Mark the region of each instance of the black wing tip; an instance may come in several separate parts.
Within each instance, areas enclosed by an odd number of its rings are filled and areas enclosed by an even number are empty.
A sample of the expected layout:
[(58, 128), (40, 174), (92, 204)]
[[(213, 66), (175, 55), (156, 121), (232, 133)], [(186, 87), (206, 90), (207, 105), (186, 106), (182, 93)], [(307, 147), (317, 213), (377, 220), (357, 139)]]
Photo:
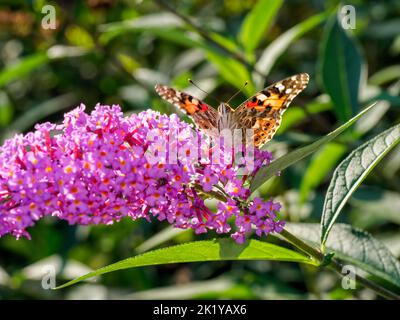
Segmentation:
[(300, 77), (301, 80), (307, 83), (309, 82), (310, 77), (308, 73), (300, 73), (296, 76)]

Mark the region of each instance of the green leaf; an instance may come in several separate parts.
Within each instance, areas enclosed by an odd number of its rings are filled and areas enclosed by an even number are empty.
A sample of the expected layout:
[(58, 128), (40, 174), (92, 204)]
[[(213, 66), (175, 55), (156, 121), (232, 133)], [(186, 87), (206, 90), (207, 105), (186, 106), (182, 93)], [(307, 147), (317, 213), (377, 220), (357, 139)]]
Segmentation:
[(163, 30), (150, 30), (150, 32), (164, 39), (192, 48), (199, 48), (203, 50), (208, 60), (213, 64), (225, 81), (226, 81), (241, 90), (246, 82), (248, 82), (248, 84), (243, 90), (248, 97), (256, 91), (254, 84), (252, 82), (251, 76), (247, 68), (235, 59), (227, 56), (218, 48), (209, 44), (205, 41), (199, 38), (196, 38), (196, 34), (177, 29), (166, 32)]
[(216, 42), (223, 47), (232, 52), (234, 52), (240, 55), (241, 53), (241, 49), (237, 43), (232, 39), (226, 37), (218, 33), (212, 32), (210, 30), (209, 35), (212, 40)]
[(390, 181), (393, 177), (395, 175), (399, 172), (400, 172), (400, 145), (397, 145), (384, 160), (383, 163), (385, 169), (382, 173), (383, 177)]
[[(255, 66), (256, 70), (261, 70), (264, 74), (268, 74), (280, 56), (285, 53), (288, 48), (291, 44), (293, 42), (300, 37), (317, 26), (327, 18), (327, 13), (322, 13), (313, 16), (300, 23), (283, 33), (277, 38), (267, 46), (267, 47), (262, 53)], [(264, 80), (259, 74), (254, 74), (254, 77), (257, 88), (261, 88), (264, 84)]]
[(394, 231), (395, 232), (386, 232), (383, 234), (379, 234), (378, 238), (381, 242), (385, 244), (385, 245), (393, 254), (395, 256), (399, 259), (400, 257), (400, 235), (398, 232)]
[(75, 25), (71, 26), (68, 26), (65, 32), (65, 36), (69, 43), (74, 46), (79, 47), (81, 47), (87, 49), (93, 49), (95, 46), (95, 42), (91, 34), (83, 28), (79, 26)]
[[(385, 245), (365, 231), (353, 228), (349, 225), (343, 224), (336, 224), (332, 229), (326, 244), (326, 252), (334, 251), (336, 257), (355, 265), (366, 271), (399, 287), (400, 287), (400, 263), (393, 254), (389, 251)], [(316, 223), (287, 223), (286, 229), (295, 235), (318, 246), (320, 226)]]
[(340, 25), (335, 14), (327, 25), (323, 36), (319, 67), (320, 69), (318, 73), (321, 77), (322, 85), (330, 97), (335, 107), (334, 109), (338, 118), (343, 122), (347, 121), (351, 117), (358, 112), (359, 108), (358, 100), (362, 75), (365, 69), (365, 64), (355, 41)]
[(119, 62), (124, 70), (131, 74), (140, 67), (140, 64), (131, 56), (127, 54), (122, 53), (118, 53), (116, 56)]
[(233, 260), (262, 260), (285, 261), (304, 263), (316, 266), (316, 262), (302, 254), (280, 246), (256, 240), (250, 240), (243, 245), (238, 245), (231, 239), (217, 239), (206, 241), (197, 241), (169, 247), (148, 252), (118, 262), (96, 270), (64, 284), (56, 288), (62, 288), (79, 282), (92, 277), (119, 270), (137, 267), (176, 263)]
[(399, 79), (400, 69), (400, 65), (392, 65), (387, 67), (380, 70), (373, 75), (368, 79), (369, 83), (375, 85), (380, 86), (392, 81), (398, 80)]
[(6, 127), (11, 121), (13, 116), (13, 111), (14, 111), (11, 103), (6, 93), (2, 91), (0, 91), (0, 128)]
[(282, 123), (277, 132), (277, 135), (281, 134), (285, 132), (293, 126), (299, 123), (303, 120), (309, 118), (310, 114), (312, 115), (320, 113), (332, 109), (331, 103), (316, 102), (312, 102), (302, 107), (296, 106), (290, 106), (284, 114)]
[(269, 165), (260, 169), (255, 176), (251, 182), (251, 191), (253, 192), (257, 189), (278, 172), (284, 169), (309, 155), (318, 150), (326, 143), (331, 141), (350, 126), (373, 107), (374, 103), (366, 108), (357, 115), (335, 130), (331, 132), (327, 135), (308, 145), (299, 148), (275, 160)]
[[(396, 101), (393, 101), (397, 99), (400, 106), (400, 97), (397, 97), (400, 91), (400, 81), (395, 83), (388, 87), (386, 92), (382, 92), (377, 95), (370, 100), (372, 101), (377, 101), (375, 108), (359, 121), (356, 124), (354, 130), (358, 135), (362, 135), (374, 128), (380, 123), (382, 118), (386, 113), (389, 109), (391, 105), (395, 105)], [(393, 100), (390, 99), (394, 98)]]
[(317, 187), (324, 179), (329, 172), (334, 168), (346, 151), (346, 146), (338, 143), (333, 142), (325, 145), (314, 155), (303, 176), (300, 187), (300, 202), (302, 203), (306, 201), (310, 191)]
[(167, 30), (183, 26), (183, 23), (180, 18), (170, 13), (163, 12), (161, 13), (151, 14), (142, 16), (127, 20), (115, 22), (104, 24), (99, 25), (98, 29), (101, 34), (100, 38), (100, 42), (104, 44), (110, 41), (116, 37), (124, 34), (130, 32), (136, 32), (152, 30)]
[(353, 221), (359, 226), (363, 228), (374, 226), (376, 227), (379, 223), (391, 222), (400, 225), (400, 193), (379, 188), (363, 187), (357, 190), (349, 200), (352, 210), (351, 221)]
[(321, 246), (325, 244), (329, 233), (339, 214), (347, 201), (353, 193), (376, 165), (400, 140), (400, 123), (376, 136), (372, 139), (363, 144), (356, 149), (338, 165), (334, 173), (326, 194), (323, 211), (321, 219)]
[(0, 71), (0, 88), (17, 79), (19, 79), (29, 74), (41, 66), (48, 62), (49, 59), (46, 53), (38, 53), (31, 55), (24, 58), (15, 63), (8, 66)]
[(211, 48), (205, 44), (203, 40), (201, 39), (194, 33), (179, 29), (169, 29), (167, 33), (164, 29), (151, 29), (146, 31), (156, 36), (166, 40), (170, 41), (179, 45), (184, 46), (190, 48), (194, 48), (198, 47), (199, 48), (211, 50)]
[[(242, 88), (247, 81), (248, 85), (244, 88), (245, 93), (249, 96), (256, 91), (255, 87), (251, 81), (251, 76), (248, 70), (241, 63), (234, 59), (226, 56), (220, 48), (208, 43), (196, 34), (185, 29), (180, 29), (181, 23), (176, 17), (166, 14), (155, 14), (144, 17), (141, 17), (133, 20), (103, 25), (98, 29), (103, 32), (104, 41), (108, 41), (117, 36), (129, 32), (141, 32), (146, 31), (156, 36), (189, 48), (199, 48), (204, 51), (208, 59), (217, 69), (223, 78), (228, 82), (238, 88)], [(215, 33), (209, 33), (212, 38), (221, 45), (234, 52), (239, 52), (236, 44), (231, 40)], [(165, 31), (167, 28), (168, 32)]]
[(56, 45), (49, 48), (46, 52), (36, 53), (29, 56), (23, 58), (17, 62), (6, 67), (2, 70), (0, 70), (0, 88), (15, 80), (19, 79), (28, 75), (40, 67), (44, 65), (50, 61), (56, 59), (72, 57), (79, 56), (87, 53), (88, 51), (82, 49), (82, 48), (67, 46), (60, 45)]
[[(128, 20), (116, 22), (100, 25), (98, 29), (101, 33), (100, 41), (106, 43), (118, 36), (128, 33), (133, 33), (148, 32), (166, 40), (171, 41), (190, 48), (197, 47), (214, 51), (217, 49), (209, 46), (193, 31), (183, 28), (184, 24), (180, 18), (173, 14), (164, 12), (164, 13), (151, 14)], [(210, 37), (221, 45), (232, 51), (238, 52), (239, 49), (237, 44), (230, 39), (216, 33), (210, 32)]]
[(239, 41), (248, 53), (252, 53), (256, 49), (263, 37), (265, 33), (272, 23), (278, 11), (282, 4), (283, 0), (259, 0), (249, 13), (247, 15), (241, 27), (238, 37)]
[[(102, 43), (106, 43), (118, 36), (134, 32), (139, 33), (144, 32), (148, 32), (166, 40), (171, 41), (189, 48), (194, 48), (198, 47), (207, 50), (205, 51), (217, 52), (221, 50), (215, 46), (209, 44), (198, 35), (195, 30), (190, 27), (184, 28), (184, 24), (180, 18), (173, 14), (164, 12), (164, 13), (151, 14), (128, 20), (116, 22), (100, 25), (98, 29), (101, 33), (100, 40)], [(240, 48), (233, 40), (211, 31), (209, 33), (210, 38), (212, 39), (220, 45), (230, 51), (240, 53)]]
[(385, 101), (389, 102), (391, 106), (398, 107), (400, 107), (400, 97), (396, 94), (395, 96), (394, 94), (389, 92), (389, 89), (395, 87), (399, 87), (400, 83), (400, 81), (398, 82), (397, 82), (393, 85), (389, 87), (387, 91), (383, 91), (374, 97), (369, 100), (370, 101)]
[(242, 90), (249, 96), (254, 93), (256, 90), (252, 82), (251, 81), (250, 74), (246, 68), (239, 62), (235, 59), (218, 54), (208, 50), (206, 54), (209, 61), (215, 65), (221, 75), (225, 80), (233, 85), (239, 89), (243, 88), (244, 84), (248, 81), (248, 85)]
[(73, 93), (68, 93), (66, 94), (60, 95), (32, 106), (31, 108), (13, 121), (6, 131), (6, 135), (10, 135), (15, 132), (27, 130), (28, 129), (48, 116), (69, 108), (70, 106), (79, 103), (79, 98)]

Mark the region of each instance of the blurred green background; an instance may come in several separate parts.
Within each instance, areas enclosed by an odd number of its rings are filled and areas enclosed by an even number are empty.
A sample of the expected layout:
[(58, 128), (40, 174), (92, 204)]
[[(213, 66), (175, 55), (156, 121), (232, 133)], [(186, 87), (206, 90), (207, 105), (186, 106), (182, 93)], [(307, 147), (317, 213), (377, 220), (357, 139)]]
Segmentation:
[[(283, 124), (274, 140), (267, 146), (277, 157), (332, 130), (350, 118), (371, 101), (378, 101), (374, 111), (359, 121), (354, 128), (310, 157), (285, 170), (281, 177), (272, 178), (259, 192), (264, 197), (274, 196), (283, 203), (282, 217), (291, 222), (319, 222), (326, 189), (335, 166), (353, 149), (364, 141), (398, 122), (400, 117), (400, 2), (396, 0), (380, 1), (348, 1), (355, 9), (355, 29), (343, 30), (343, 17), (338, 17), (339, 1), (278, 1), (274, 0), (161, 1), (107, 0), (51, 1), (1, 0), (0, 5), (0, 133), (2, 141), (16, 133), (31, 131), (37, 122), (61, 122), (63, 114), (83, 102), (90, 111), (98, 102), (105, 104), (120, 104), (126, 114), (152, 108), (166, 114), (176, 111), (161, 100), (152, 89), (158, 82), (191, 92), (213, 105), (212, 100), (188, 83), (189, 78), (221, 100), (226, 100), (248, 80), (250, 85), (231, 104), (235, 107), (258, 89), (299, 72), (307, 72), (312, 77), (309, 86), (294, 102), (284, 116)], [(56, 267), (58, 284), (88, 271), (125, 258), (151, 248), (200, 239), (189, 231), (176, 233), (166, 223), (125, 220), (112, 226), (74, 227), (48, 217), (29, 230), (33, 240), (4, 237), (0, 239), (0, 299), (83, 299), (228, 298), (253, 299), (376, 299), (374, 292), (359, 288), (353, 291), (342, 289), (339, 278), (331, 272), (295, 264), (259, 261), (245, 262), (215, 262), (159, 266), (125, 270), (109, 274), (97, 281), (57, 291), (45, 290), (41, 287), (42, 275), (48, 265)], [(394, 255), (400, 257), (400, 148), (397, 147), (380, 163), (351, 199), (340, 220), (369, 231), (388, 246)], [(56, 8), (56, 29), (43, 29), (42, 20), (48, 12), (41, 13), (47, 3)]]

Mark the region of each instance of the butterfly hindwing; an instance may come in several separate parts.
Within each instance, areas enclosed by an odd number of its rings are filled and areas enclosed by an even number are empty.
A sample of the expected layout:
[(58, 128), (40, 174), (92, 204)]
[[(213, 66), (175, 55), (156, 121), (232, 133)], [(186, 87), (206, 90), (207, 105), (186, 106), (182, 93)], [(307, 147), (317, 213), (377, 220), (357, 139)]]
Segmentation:
[(237, 127), (244, 129), (253, 129), (254, 146), (259, 147), (271, 140), (281, 123), (282, 115), (292, 101), (307, 85), (310, 77), (305, 73), (301, 73), (280, 81), (269, 86), (244, 102), (235, 110), (234, 117)]
[(213, 108), (200, 100), (187, 93), (182, 92), (174, 89), (167, 86), (160, 85), (156, 85), (155, 88), (156, 92), (164, 99), (172, 104), (179, 109), (192, 118), (194, 122), (200, 129), (214, 131), (217, 125), (218, 112)]

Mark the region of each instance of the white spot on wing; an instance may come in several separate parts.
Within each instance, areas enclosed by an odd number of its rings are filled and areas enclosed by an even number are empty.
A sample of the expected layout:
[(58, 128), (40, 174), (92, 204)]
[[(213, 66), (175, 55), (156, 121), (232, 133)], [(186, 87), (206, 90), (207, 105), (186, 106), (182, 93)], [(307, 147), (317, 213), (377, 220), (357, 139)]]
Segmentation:
[(274, 86), (280, 91), (284, 90), (285, 88), (285, 86), (283, 84), (279, 83)]

